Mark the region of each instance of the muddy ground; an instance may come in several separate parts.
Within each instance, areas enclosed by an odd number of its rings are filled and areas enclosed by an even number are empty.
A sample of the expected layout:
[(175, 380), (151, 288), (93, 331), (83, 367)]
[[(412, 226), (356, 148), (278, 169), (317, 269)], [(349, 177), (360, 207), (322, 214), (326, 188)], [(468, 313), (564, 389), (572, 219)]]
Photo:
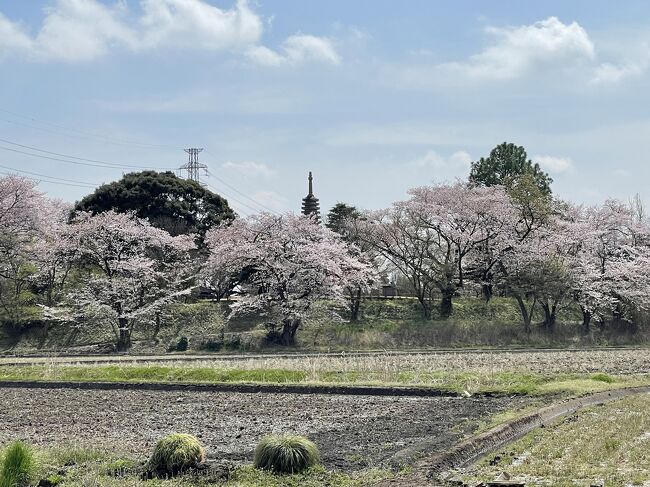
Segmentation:
[(522, 398), (450, 397), (427, 398), (247, 393), (138, 391), (116, 390), (37, 389), (0, 388), (0, 444), (16, 439), (24, 439), (33, 444), (45, 446), (70, 445), (88, 446), (144, 458), (161, 436), (171, 432), (187, 432), (200, 436), (210, 458), (251, 461), (254, 447), (260, 437), (271, 432), (293, 432), (310, 436), (320, 447), (325, 467), (353, 470), (375, 465), (396, 465), (410, 463), (423, 451), (429, 453), (448, 448), (476, 427), (479, 421), (506, 409), (519, 407), (527, 400)]

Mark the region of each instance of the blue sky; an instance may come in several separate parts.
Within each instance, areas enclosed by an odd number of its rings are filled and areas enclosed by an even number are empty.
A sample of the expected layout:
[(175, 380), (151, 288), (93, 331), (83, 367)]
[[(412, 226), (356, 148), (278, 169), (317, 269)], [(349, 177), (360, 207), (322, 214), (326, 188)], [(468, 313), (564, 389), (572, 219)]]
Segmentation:
[[(44, 192), (73, 202), (92, 190), (83, 184), (107, 182), (136, 167), (175, 168), (185, 161), (184, 147), (205, 147), (201, 157), (214, 175), (204, 179), (244, 215), (262, 209), (297, 211), (306, 190), (306, 172), (314, 171), (316, 193), (325, 210), (340, 200), (365, 208), (379, 208), (404, 197), (408, 187), (465, 177), (470, 162), (486, 154), (503, 140), (518, 143), (554, 177), (554, 192), (571, 201), (593, 203), (612, 197), (627, 199), (638, 192), (646, 200), (650, 149), (650, 2), (629, 0), (616, 5), (603, 1), (351, 1), (121, 0), (0, 0), (0, 173), (18, 170), (39, 174)], [(72, 159), (20, 147), (15, 143), (80, 159)], [(15, 150), (66, 160), (41, 159)]]

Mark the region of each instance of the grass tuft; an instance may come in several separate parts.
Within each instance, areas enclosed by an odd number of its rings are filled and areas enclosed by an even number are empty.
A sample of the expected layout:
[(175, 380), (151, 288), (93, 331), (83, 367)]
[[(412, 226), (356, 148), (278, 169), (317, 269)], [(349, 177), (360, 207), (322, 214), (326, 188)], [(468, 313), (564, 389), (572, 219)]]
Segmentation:
[(287, 434), (281, 435), (270, 435), (262, 438), (256, 448), (254, 458), (254, 466), (259, 469), (272, 471), (276, 473), (298, 473), (318, 464), (320, 461), (320, 455), (318, 449), (315, 444), (308, 439), (302, 436)]
[(591, 376), (591, 380), (598, 381), (607, 383), (611, 383), (616, 382), (614, 378), (608, 374), (602, 373), (598, 373)]
[(35, 473), (36, 465), (33, 452), (29, 446), (20, 441), (16, 441), (6, 449), (0, 472), (0, 487), (23, 487), (28, 486)]
[(205, 460), (205, 453), (203, 448), (198, 439), (192, 435), (180, 433), (173, 433), (159, 440), (148, 463), (148, 467), (150, 471), (160, 474), (175, 474), (197, 466)]

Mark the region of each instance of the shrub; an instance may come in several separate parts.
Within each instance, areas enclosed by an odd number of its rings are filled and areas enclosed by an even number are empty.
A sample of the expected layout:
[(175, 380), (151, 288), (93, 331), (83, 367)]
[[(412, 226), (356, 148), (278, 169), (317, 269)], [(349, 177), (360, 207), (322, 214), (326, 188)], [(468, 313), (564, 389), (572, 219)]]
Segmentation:
[(279, 473), (297, 473), (315, 465), (320, 462), (320, 455), (318, 449), (315, 444), (308, 439), (297, 435), (285, 434), (283, 435), (270, 435), (263, 438), (256, 447), (254, 458), (254, 466), (259, 469), (270, 470)]
[(205, 451), (197, 438), (189, 434), (173, 433), (159, 440), (148, 463), (149, 470), (160, 474), (174, 474), (197, 466), (205, 460)]
[(16, 441), (6, 449), (0, 472), (0, 487), (23, 487), (29, 485), (30, 481), (34, 476), (36, 465), (33, 452), (30, 447), (20, 441)]
[(184, 352), (188, 350), (189, 345), (189, 341), (187, 337), (182, 335), (176, 343), (172, 343), (168, 348), (168, 351), (171, 352), (177, 351), (178, 352)]

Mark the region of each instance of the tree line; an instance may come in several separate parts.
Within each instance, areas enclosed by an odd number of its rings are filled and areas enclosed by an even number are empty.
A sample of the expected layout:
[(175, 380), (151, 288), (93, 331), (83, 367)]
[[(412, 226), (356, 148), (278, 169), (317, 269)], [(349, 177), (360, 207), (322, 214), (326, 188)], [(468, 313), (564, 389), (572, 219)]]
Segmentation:
[(552, 179), (528, 158), (523, 148), (504, 143), (473, 164), (467, 180), (410, 189), (407, 198), (380, 210), (364, 211), (339, 202), (330, 212), (325, 227), (310, 217), (262, 213), (246, 218), (236, 218), (225, 200), (193, 182), (181, 180), (172, 174), (148, 171), (126, 175), (121, 181), (102, 186), (74, 206), (45, 197), (32, 181), (12, 175), (0, 179), (0, 315), (5, 326), (17, 332), (34, 314), (46, 322), (111, 323), (117, 351), (129, 349), (133, 328), (139, 323), (159, 320), (162, 307), (189, 294), (198, 286), (209, 288), (217, 299), (237, 294), (230, 314), (253, 313), (265, 321), (269, 340), (290, 346), (318, 302), (338, 303), (346, 309), (349, 320), (357, 320), (364, 296), (392, 276), (406, 281), (427, 320), (436, 314), (444, 318), (453, 315), (455, 297), (472, 292), (488, 301), (496, 294), (511, 297), (517, 302), (525, 330), (531, 329), (534, 310), (542, 310), (544, 328), (553, 332), (559, 309), (573, 302), (582, 310), (584, 332), (589, 332), (592, 323), (634, 329), (634, 314), (647, 309), (649, 293), (650, 227), (639, 198), (627, 203), (611, 200), (591, 206), (573, 204), (552, 195)]

